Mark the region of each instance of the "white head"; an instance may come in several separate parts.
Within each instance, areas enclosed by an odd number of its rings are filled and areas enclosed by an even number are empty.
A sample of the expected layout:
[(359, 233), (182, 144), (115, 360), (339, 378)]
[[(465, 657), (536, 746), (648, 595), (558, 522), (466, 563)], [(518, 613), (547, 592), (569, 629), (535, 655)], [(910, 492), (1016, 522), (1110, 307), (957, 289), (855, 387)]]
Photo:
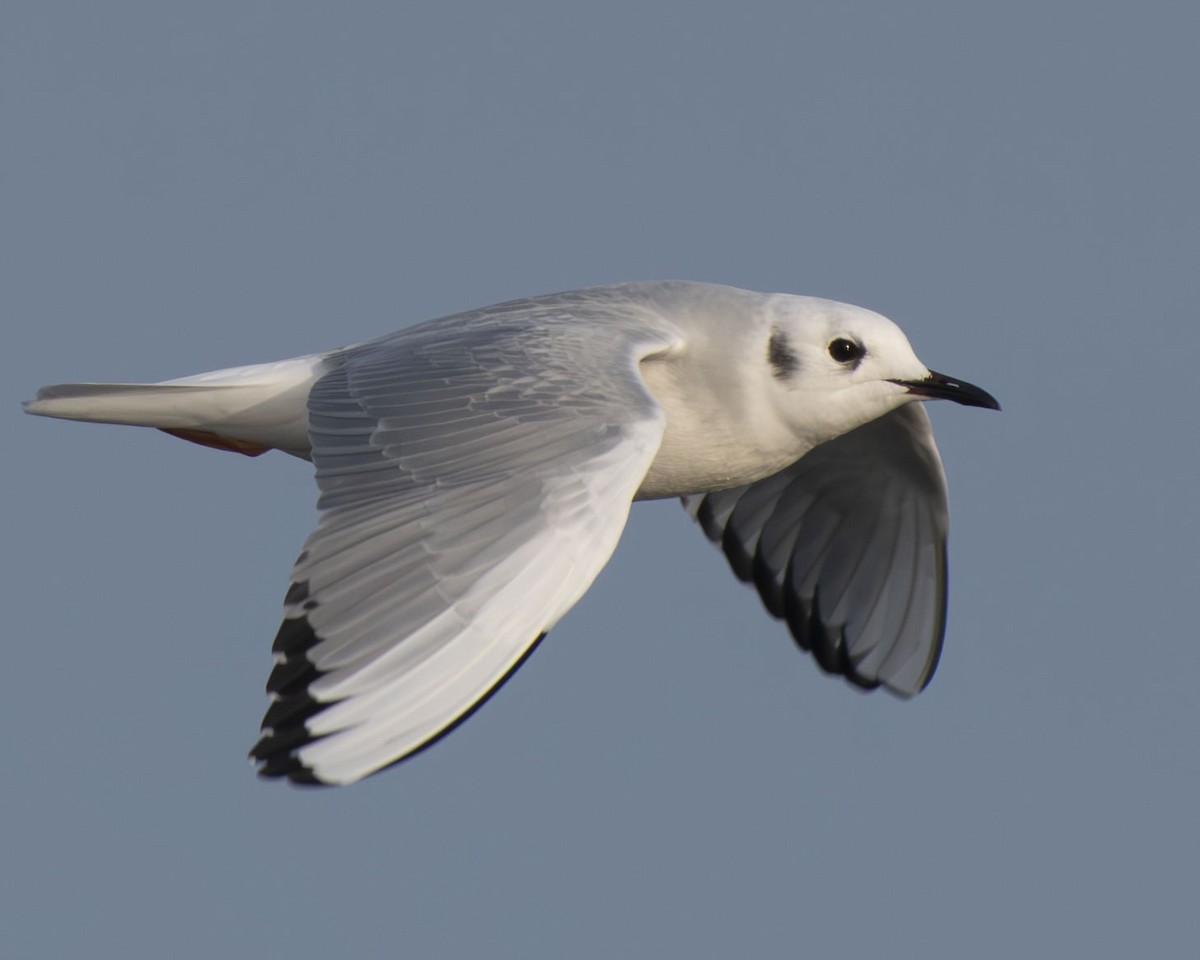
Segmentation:
[(915, 399), (948, 398), (969, 405), (999, 408), (995, 400), (980, 389), (929, 370), (917, 357), (902, 330), (889, 319), (870, 310), (838, 302), (808, 297), (776, 294), (766, 303), (767, 335), (763, 358), (774, 386), (770, 392), (778, 415), (809, 443), (816, 444), (846, 432)]
[(638, 494), (642, 498), (733, 487), (769, 476), (821, 443), (852, 430), (912, 400), (938, 397), (978, 406), (999, 407), (983, 390), (930, 371), (916, 356), (902, 331), (887, 318), (862, 308), (823, 299), (789, 295), (765, 295), (714, 285), (662, 283), (638, 288), (639, 295), (653, 294), (663, 314), (681, 316), (682, 348), (653, 356), (641, 364), (642, 376), (666, 414), (666, 428), (659, 450)]

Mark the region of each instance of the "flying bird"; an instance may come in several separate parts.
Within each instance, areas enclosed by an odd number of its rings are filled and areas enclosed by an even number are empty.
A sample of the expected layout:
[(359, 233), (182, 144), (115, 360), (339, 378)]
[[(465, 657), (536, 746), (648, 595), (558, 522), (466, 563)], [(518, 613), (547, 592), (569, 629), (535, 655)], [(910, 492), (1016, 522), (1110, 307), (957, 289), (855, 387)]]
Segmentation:
[(267, 687), (271, 700), (252, 756), (261, 775), (314, 784), (349, 784), (412, 755), (446, 735), (494, 693), (589, 587), (616, 547), (633, 500), (678, 497), (706, 534), (822, 669), (864, 689), (882, 687), (904, 698), (920, 692), (933, 676), (942, 646), (946, 605), (947, 493), (941, 462), (921, 400), (938, 399), (999, 410), (997, 400), (975, 385), (928, 370), (897, 325), (874, 311), (828, 300), (678, 280), (611, 285), (508, 302), (430, 321), (369, 342), (273, 363), (233, 368), (152, 384), (81, 383), (44, 387), (24, 409), (38, 416), (154, 427), (185, 440), (253, 456), (274, 448), (314, 463), (320, 517), (294, 566)]

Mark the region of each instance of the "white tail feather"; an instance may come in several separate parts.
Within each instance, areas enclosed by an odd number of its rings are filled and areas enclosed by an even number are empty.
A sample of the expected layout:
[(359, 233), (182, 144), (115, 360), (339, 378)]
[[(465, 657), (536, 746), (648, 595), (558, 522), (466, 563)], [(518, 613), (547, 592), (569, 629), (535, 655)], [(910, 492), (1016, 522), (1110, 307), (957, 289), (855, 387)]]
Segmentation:
[(307, 431), (307, 395), (313, 383), (329, 368), (321, 354), (274, 363), (227, 369), (155, 384), (91, 383), (60, 384), (40, 388), (35, 400), (24, 403), (26, 413), (54, 418), (152, 427), (172, 431), (191, 431), (258, 447), (279, 449), (307, 458), (310, 448)]

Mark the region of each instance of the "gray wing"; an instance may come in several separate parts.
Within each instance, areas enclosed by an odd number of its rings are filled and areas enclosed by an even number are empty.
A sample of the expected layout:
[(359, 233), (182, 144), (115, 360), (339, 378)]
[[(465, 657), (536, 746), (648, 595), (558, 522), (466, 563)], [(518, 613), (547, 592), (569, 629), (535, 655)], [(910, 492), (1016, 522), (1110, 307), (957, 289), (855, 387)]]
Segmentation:
[(322, 516), (295, 566), (275, 650), (278, 663), (267, 685), (274, 698), (253, 754), (265, 776), (286, 776), (297, 782), (344, 783), (358, 779), (430, 745), (467, 717), (518, 667), (544, 634), (580, 597), (610, 557), (625, 524), (632, 499), (660, 444), (664, 417), (637, 373), (639, 359), (670, 346), (668, 339), (621, 324), (581, 325), (557, 313), (514, 305), (436, 322), (346, 352), (343, 364), (316, 383), (307, 404)]
[(754, 484), (720, 492), (683, 498), (686, 509), (700, 522), (708, 538), (722, 547), (737, 577), (754, 584), (770, 614), (786, 621), (797, 644), (812, 653), (822, 668), (868, 690), (881, 685), (902, 697), (916, 694), (931, 680), (941, 652), (946, 610), (946, 543), (948, 516), (945, 477), (923, 404), (911, 403), (818, 447), (781, 472)]

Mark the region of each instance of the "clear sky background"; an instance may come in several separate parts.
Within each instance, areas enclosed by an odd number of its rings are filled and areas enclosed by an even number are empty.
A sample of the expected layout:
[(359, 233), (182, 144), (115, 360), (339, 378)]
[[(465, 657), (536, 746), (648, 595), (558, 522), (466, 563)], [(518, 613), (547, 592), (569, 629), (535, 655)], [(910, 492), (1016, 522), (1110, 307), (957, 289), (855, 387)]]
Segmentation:
[[(1200, 935), (1199, 435), (1200, 289), (1200, 9), (1193, 3), (655, 3), (5, 2), (0, 9), (0, 311), (4, 325), (3, 694), (0, 698), (0, 932), (5, 957), (493, 957), (497, 958), (1191, 956)], [(498, 698), (434, 751), (354, 787), (310, 792), (256, 779), (244, 759), (267, 701), (262, 691), (290, 566), (315, 517), (310, 467), (278, 454), (250, 461), (143, 431), (23, 418), (17, 404), (46, 382), (156, 379), (317, 351), (499, 299), (614, 281), (667, 276), (848, 299), (897, 319), (926, 363), (995, 392), (1003, 414), (942, 405), (931, 410), (951, 485), (951, 602), (945, 656), (933, 685), (914, 702), (863, 694), (818, 673), (672, 502), (637, 505), (613, 563)]]

